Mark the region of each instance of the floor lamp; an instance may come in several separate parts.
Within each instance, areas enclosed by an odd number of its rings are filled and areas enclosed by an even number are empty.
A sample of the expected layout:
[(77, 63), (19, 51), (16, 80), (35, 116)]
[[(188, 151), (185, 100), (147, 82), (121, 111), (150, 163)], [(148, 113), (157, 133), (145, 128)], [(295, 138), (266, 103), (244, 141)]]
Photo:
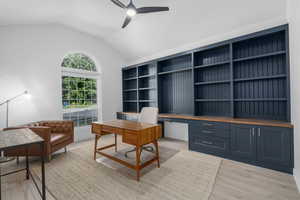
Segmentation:
[[(28, 91), (26, 91), (22, 92), (22, 93), (15, 96), (1, 103), (0, 102), (0, 106), (5, 105), (6, 105), (6, 128), (8, 128), (9, 116), (9, 103), (14, 100), (18, 98), (19, 97), (26, 95), (27, 96), (29, 95)], [(2, 150), (0, 157), (0, 163), (8, 162), (12, 160), (14, 160), (14, 158), (9, 158), (4, 156), (4, 152)]]

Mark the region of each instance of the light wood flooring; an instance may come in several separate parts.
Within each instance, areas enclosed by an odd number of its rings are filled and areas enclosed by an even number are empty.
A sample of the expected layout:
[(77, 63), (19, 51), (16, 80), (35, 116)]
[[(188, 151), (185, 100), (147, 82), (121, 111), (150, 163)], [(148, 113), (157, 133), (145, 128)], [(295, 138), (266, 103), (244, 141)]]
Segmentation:
[[(217, 176), (213, 191), (210, 196), (209, 200), (300, 200), (300, 195), (297, 189), (293, 176), (275, 171), (229, 160), (223, 159), (219, 170)], [(6, 177), (2, 177), (2, 200), (39, 200), (40, 198), (31, 180), (25, 180), (25, 175), (23, 171), (18, 174), (11, 175)], [(169, 139), (162, 139), (159, 145), (182, 150), (187, 150), (187, 143), (185, 142)], [(68, 149), (77, 148), (84, 143), (82, 142), (71, 145)], [(9, 166), (5, 165), (3, 170), (16, 166), (13, 161)], [(47, 200), (55, 200), (51, 194), (47, 192)], [(108, 136), (104, 138), (105, 142), (110, 142), (112, 138)], [(58, 153), (53, 159), (59, 155)]]

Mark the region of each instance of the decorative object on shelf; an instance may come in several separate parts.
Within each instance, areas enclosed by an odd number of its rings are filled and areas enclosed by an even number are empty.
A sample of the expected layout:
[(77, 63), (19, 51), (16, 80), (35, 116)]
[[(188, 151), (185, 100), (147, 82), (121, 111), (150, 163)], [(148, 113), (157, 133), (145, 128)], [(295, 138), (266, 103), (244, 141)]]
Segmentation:
[(120, 7), (124, 9), (126, 9), (126, 15), (127, 15), (123, 24), (122, 28), (124, 28), (130, 23), (132, 19), (136, 14), (140, 14), (151, 13), (156, 12), (169, 11), (169, 8), (167, 7), (147, 7), (135, 8), (137, 7), (133, 4), (132, 0), (130, 0), (129, 4), (126, 6), (121, 2), (118, 0), (111, 0), (113, 3)]
[[(30, 98), (30, 95), (27, 90), (23, 92), (22, 93), (15, 96), (1, 103), (0, 102), (0, 106), (7, 104), (6, 105), (6, 128), (8, 128), (9, 118), (9, 103), (14, 100), (18, 98), (18, 97), (25, 96), (28, 98)], [(15, 158), (4, 157), (4, 153), (2, 150), (0, 157), (0, 163), (8, 162), (14, 160)]]

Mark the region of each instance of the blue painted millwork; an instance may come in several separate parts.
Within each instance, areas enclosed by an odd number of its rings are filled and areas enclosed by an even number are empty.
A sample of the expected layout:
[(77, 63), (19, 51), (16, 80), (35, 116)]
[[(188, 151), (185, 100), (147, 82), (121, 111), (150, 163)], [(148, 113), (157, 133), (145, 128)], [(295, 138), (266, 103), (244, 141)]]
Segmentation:
[[(219, 122), (216, 122), (197, 120), (175, 119), (169, 118), (159, 118), (159, 122), (163, 125), (165, 121), (171, 122), (188, 123), (189, 145), (189, 149), (195, 151), (214, 155), (259, 166), (260, 166), (288, 173), (293, 173), (294, 162), (293, 145), (293, 129), (289, 128), (250, 125)], [(118, 119), (137, 121), (138, 114), (131, 114), (117, 113)]]
[[(150, 61), (121, 69), (123, 73), (123, 112), (139, 112), (143, 106), (159, 106), (160, 113), (191, 114), (198, 116), (221, 116), (241, 118), (249, 118), (273, 120), (290, 121), (290, 100), (289, 65), (288, 25), (284, 25), (274, 28), (254, 33), (218, 43)], [(137, 102), (128, 101), (133, 99)]]
[[(222, 116), (236, 118), (249, 118), (265, 120), (277, 120), (290, 122), (290, 89), (288, 24), (276, 27), (203, 47), (157, 59), (122, 69), (123, 77), (123, 112), (139, 112), (143, 107), (152, 106), (158, 106), (161, 113), (185, 114), (199, 116)], [(189, 123), (189, 146), (190, 150), (202, 152), (290, 173), (293, 172), (294, 159), (293, 148), (293, 130), (288, 128), (257, 126), (253, 126), (242, 124), (212, 122), (195, 120), (175, 119), (163, 119), (159, 122), (167, 121)], [(136, 115), (118, 116), (119, 119), (137, 120)]]

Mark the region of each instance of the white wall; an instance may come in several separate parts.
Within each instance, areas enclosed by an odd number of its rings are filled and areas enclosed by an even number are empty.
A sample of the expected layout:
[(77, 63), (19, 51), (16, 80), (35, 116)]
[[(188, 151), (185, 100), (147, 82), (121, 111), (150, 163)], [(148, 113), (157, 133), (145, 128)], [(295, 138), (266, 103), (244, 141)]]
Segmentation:
[[(154, 59), (160, 58), (166, 56), (172, 55), (177, 53), (193, 49), (220, 42), (227, 40), (244, 35), (270, 28), (288, 23), (286, 17), (280, 16), (281, 17), (271, 19), (264, 21), (260, 21), (256, 23), (250, 24), (246, 24), (248, 23), (241, 24), (235, 28), (234, 28), (229, 31), (222, 31), (216, 32), (208, 37), (203, 37), (199, 36), (191, 43), (187, 43), (184, 45), (177, 46), (173, 48), (168, 49), (164, 48), (164, 49), (160, 51), (156, 51), (156, 53), (151, 55), (146, 56), (129, 62), (128, 61), (127, 66), (132, 65), (148, 61)], [(211, 27), (210, 28), (218, 26), (217, 24), (213, 24), (215, 25)], [(226, 22), (220, 22), (222, 24)], [(182, 35), (183, 38), (186, 35)], [(200, 28), (201, 30), (201, 25)]]
[(179, 140), (188, 141), (188, 126), (190, 126), (186, 123), (167, 122), (164, 122), (164, 133), (166, 138), (171, 138)]
[(290, 59), (291, 57), (290, 63), (291, 85), (291, 100), (292, 122), (294, 125), (294, 141), (295, 165), (294, 174), (299, 190), (300, 188), (300, 103), (299, 105), (300, 99), (300, 93), (299, 86), (300, 82), (299, 78), (300, 72), (300, 11), (299, 13), (300, 5), (300, 0), (288, 0), (288, 18), (290, 26), (289, 25), (290, 33)]
[[(100, 119), (108, 120), (115, 118), (115, 112), (121, 110), (121, 73), (120, 66), (124, 64), (124, 61), (118, 53), (100, 39), (74, 30), (61, 25), (26, 25), (4, 26), (0, 27), (0, 102), (21, 92), (27, 89), (33, 97), (29, 100), (20, 98), (10, 104), (10, 118), (9, 125), (11, 126), (39, 120), (49, 120), (62, 119), (61, 86), (61, 62), (65, 54), (72, 52), (82, 52), (94, 59), (99, 69), (102, 82), (99, 89), (98, 93), (102, 100), (100, 104)], [(0, 128), (5, 126), (5, 106), (0, 107)]]

